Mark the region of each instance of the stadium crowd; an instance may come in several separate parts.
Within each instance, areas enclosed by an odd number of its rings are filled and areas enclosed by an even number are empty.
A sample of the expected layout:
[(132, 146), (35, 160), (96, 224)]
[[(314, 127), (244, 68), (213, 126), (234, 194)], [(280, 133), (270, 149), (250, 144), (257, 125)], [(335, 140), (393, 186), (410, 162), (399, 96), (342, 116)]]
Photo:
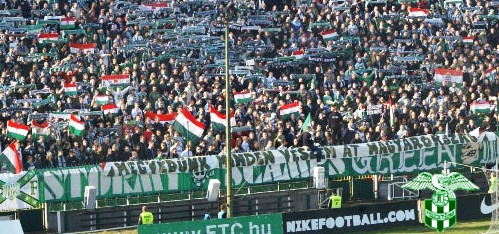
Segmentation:
[[(238, 129), (233, 134), (233, 152), (269, 150), (303, 146), (303, 131), (309, 131), (317, 143), (324, 146), (382, 141), (426, 134), (453, 134), (468, 133), (479, 127), (483, 131), (496, 131), (499, 116), (496, 110), (499, 84), (499, 36), (497, 2), (474, 0), (367, 1), (363, 0), (265, 1), (179, 1), (153, 2), (101, 0), (58, 1), (6, 0), (1, 4), (0, 41), (0, 101), (3, 107), (0, 116), (2, 150), (12, 141), (7, 132), (7, 121), (28, 125), (49, 123), (51, 131), (49, 136), (34, 136), (30, 132), (24, 140), (17, 140), (25, 169), (63, 167), (114, 161), (159, 159), (218, 154), (225, 151), (225, 132), (211, 128), (210, 104), (221, 113), (225, 113), (224, 49), (223, 24), (226, 19), (230, 20), (231, 69), (241, 71), (230, 75), (232, 92), (252, 94), (249, 102), (231, 102)], [(194, 143), (173, 128), (172, 123), (146, 117), (148, 112), (161, 115), (179, 112), (185, 106), (195, 118), (205, 125), (202, 139)], [(77, 114), (85, 121), (85, 132), (80, 136), (70, 133), (67, 126), (68, 119), (58, 115), (66, 111)], [(128, 74), (131, 79), (121, 85), (105, 85), (102, 76)], [(283, 118), (280, 112), (282, 105), (300, 102), (298, 114)], [(102, 96), (118, 107), (118, 112), (102, 114)], [(447, 71), (444, 82), (436, 79), (436, 69)], [(77, 95), (68, 94), (68, 84), (76, 85)], [(71, 29), (65, 30), (63, 21), (68, 19)], [(95, 49), (81, 46), (95, 43)], [(450, 70), (459, 71), (456, 80)]]

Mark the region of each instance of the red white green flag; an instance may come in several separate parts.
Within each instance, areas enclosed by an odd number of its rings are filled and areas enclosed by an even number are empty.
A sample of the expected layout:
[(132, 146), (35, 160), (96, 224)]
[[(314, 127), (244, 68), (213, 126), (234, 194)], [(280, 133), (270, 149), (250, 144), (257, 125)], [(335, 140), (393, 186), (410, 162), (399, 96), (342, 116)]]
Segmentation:
[(48, 122), (40, 123), (39, 123), (34, 120), (32, 120), (31, 125), (31, 129), (33, 137), (36, 140), (38, 140), (40, 136), (44, 136), (44, 139), (47, 140), (50, 138), (51, 130)]
[(296, 117), (299, 115), (299, 111), (300, 107), (298, 102), (292, 102), (294, 103), (286, 104), (284, 105), (279, 108), (279, 114), (282, 119), (286, 120), (291, 118), (291, 115), (295, 115)]
[(458, 83), (456, 84), (461, 85), (463, 82), (463, 72), (459, 70), (446, 69), (440, 68), (436, 68), (435, 71), (434, 79), (435, 83), (439, 84), (440, 86), (444, 82), (447, 84)]
[(464, 44), (473, 44), (474, 38), (473, 36), (468, 36), (466, 37), (462, 37), (462, 40)]
[(491, 106), (489, 102), (487, 101), (483, 102), (479, 102), (481, 103), (475, 102), (471, 103), (470, 107), (473, 114), (479, 114), (477, 113), (487, 114), (491, 112)]
[(411, 17), (426, 17), (429, 13), (429, 11), (425, 9), (419, 8), (411, 8), (413, 7), (409, 8), (409, 12), (408, 16)]
[(110, 103), (110, 97), (107, 95), (96, 95), (95, 97), (94, 95), (94, 100), (99, 106), (104, 105)]
[(9, 144), (9, 146), (1, 153), (0, 158), (0, 164), (8, 171), (15, 174), (21, 173), (22, 169), (22, 164), (21, 162), (15, 140)]
[(38, 38), (39, 42), (43, 42), (47, 40), (57, 40), (59, 38), (59, 34), (55, 33), (40, 33), (38, 36)]
[(74, 83), (65, 83), (64, 86), (64, 92), (66, 96), (76, 96), (77, 94), (77, 85)]
[(110, 114), (110, 113), (114, 115), (118, 114), (119, 110), (116, 104), (112, 103), (108, 104), (105, 104), (101, 106), (101, 110), (102, 110), (104, 115), (106, 115)]
[(486, 78), (490, 79), (488, 80), (493, 80), (495, 76), (497, 73), (497, 72), (496, 68), (491, 68), (487, 70), (484, 73)]
[[(226, 129), (227, 123), (226, 119), (226, 115), (222, 114), (219, 112), (211, 105), (210, 108), (210, 114), (211, 126), (213, 130), (218, 131), (222, 131)], [(230, 122), (231, 126), (236, 126), (236, 120), (233, 112), (231, 115)]]
[(244, 92), (234, 92), (234, 100), (236, 104), (243, 103), (247, 103), (251, 101), (251, 92), (247, 91), (242, 91)]
[(296, 60), (300, 60), (304, 59), (305, 55), (305, 52), (302, 50), (299, 50), (295, 51), (292, 53), (295, 59)]
[(204, 124), (200, 122), (190, 113), (185, 106), (177, 116), (173, 124), (173, 128), (181, 135), (194, 145), (198, 143), (202, 136), (204, 132), (205, 128)]
[(105, 75), (101, 77), (102, 86), (106, 87), (110, 85), (126, 85), (130, 83), (130, 76), (127, 74), (120, 74), (116, 75)]
[(332, 30), (332, 29), (330, 30), (326, 30), (322, 32), (321, 33), (322, 37), (324, 41), (328, 41), (333, 40), (333, 39), (338, 37), (338, 34), (336, 30)]
[(70, 42), (69, 44), (71, 53), (79, 53), (77, 52), (85, 53), (85, 54), (89, 52), (94, 53), (96, 47), (96, 43), (84, 43), (86, 44), (80, 43), (76, 43)]
[(146, 112), (145, 113), (145, 117), (150, 119), (149, 121), (151, 124), (155, 122), (156, 118), (158, 118), (160, 123), (163, 124), (167, 123), (169, 124), (173, 124), (177, 115), (177, 113), (165, 114), (158, 114), (148, 111)]
[(23, 140), (25, 139), (30, 129), (31, 128), (27, 125), (17, 123), (11, 120), (10, 119), (7, 123), (7, 136), (10, 137), (15, 138), (13, 139)]
[(79, 136), (83, 135), (84, 130), (85, 126), (84, 122), (80, 120), (80, 118), (72, 114), (71, 114), (69, 122), (69, 132), (75, 135)]
[(75, 28), (75, 24), (76, 20), (75, 17), (65, 17), (60, 19), (61, 24), (60, 24), (61, 29), (65, 30), (66, 29), (71, 29)]

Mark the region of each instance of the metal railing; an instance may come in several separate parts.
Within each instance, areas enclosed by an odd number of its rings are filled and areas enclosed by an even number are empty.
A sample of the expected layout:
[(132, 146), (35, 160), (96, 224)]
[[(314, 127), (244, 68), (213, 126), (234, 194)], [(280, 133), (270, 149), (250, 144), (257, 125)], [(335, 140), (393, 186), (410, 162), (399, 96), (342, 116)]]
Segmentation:
[[(402, 188), (403, 185), (407, 183), (407, 181), (404, 181), (400, 182), (395, 182), (388, 184), (388, 200), (401, 199), (406, 199), (418, 198), (419, 196), (419, 191), (412, 191)], [(397, 191), (399, 192), (401, 193), (397, 193)]]

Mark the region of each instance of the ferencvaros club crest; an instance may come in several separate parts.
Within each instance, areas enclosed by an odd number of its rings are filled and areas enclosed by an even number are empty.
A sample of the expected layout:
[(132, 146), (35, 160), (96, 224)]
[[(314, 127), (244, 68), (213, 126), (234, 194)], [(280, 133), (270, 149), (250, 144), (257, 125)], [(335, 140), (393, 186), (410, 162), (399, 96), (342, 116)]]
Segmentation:
[(424, 200), (425, 208), (424, 214), (425, 218), (425, 225), (440, 232), (455, 225), (457, 221), (456, 210), (456, 197), (454, 191), (458, 190), (473, 191), (479, 190), (479, 188), (461, 174), (456, 172), (450, 173), (449, 175), (441, 174), (437, 174), (433, 175), (427, 172), (423, 172), (410, 182), (402, 186), (402, 188), (412, 190), (431, 190), (434, 192), (431, 199)]

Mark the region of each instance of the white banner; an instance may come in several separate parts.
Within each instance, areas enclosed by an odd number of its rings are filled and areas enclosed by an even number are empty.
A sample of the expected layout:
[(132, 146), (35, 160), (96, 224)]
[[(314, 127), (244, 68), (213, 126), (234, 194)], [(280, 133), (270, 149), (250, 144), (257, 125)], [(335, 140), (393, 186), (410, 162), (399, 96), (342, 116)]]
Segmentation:
[(0, 174), (0, 211), (9, 211), (14, 210), (31, 208), (35, 208), (39, 206), (39, 199), (38, 178), (34, 170), (27, 172), (23, 172), (19, 174), (14, 174), (6, 173)]

